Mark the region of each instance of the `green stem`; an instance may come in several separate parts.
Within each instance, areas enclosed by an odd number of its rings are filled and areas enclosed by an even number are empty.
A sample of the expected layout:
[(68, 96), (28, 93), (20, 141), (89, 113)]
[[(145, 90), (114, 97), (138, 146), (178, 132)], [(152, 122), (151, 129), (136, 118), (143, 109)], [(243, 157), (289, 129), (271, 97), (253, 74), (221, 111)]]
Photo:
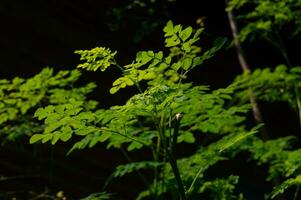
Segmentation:
[[(159, 170), (157, 165), (155, 168), (155, 181), (156, 185), (155, 186), (156, 196), (158, 199), (159, 195), (157, 194), (158, 190), (158, 186), (159, 174)], [(156, 155), (157, 159), (156, 162), (160, 161), (159, 160), (160, 151), (161, 147), (161, 137), (158, 137), (157, 144)]]
[[(141, 93), (142, 95), (143, 92), (138, 82), (135, 80), (131, 78), (130, 77), (131, 81), (133, 81), (134, 84), (137, 88), (140, 94)], [(116, 68), (119, 68), (124, 75), (125, 73), (124, 67), (123, 69), (121, 66), (122, 65), (119, 65), (115, 60), (111, 63), (116, 66), (118, 67)]]
[[(157, 199), (158, 197), (157, 193), (158, 189), (158, 183), (157, 185), (158, 175), (158, 169), (156, 166), (154, 169), (154, 177), (153, 184), (155, 189), (154, 190), (154, 199)], [(152, 152), (155, 163), (156, 162), (158, 162), (158, 155), (155, 149), (154, 148)]]
[(177, 183), (180, 197), (181, 200), (186, 200), (187, 198), (186, 199), (185, 189), (181, 178), (177, 164), (177, 162), (175, 158), (175, 154), (176, 150), (177, 140), (179, 129), (181, 117), (181, 114), (177, 113), (179, 114), (176, 114), (174, 128), (173, 136), (172, 140), (171, 149), (169, 153), (169, 162), (171, 166), (173, 172)]
[(115, 133), (119, 135), (129, 139), (136, 142), (141, 144), (143, 145), (151, 148), (152, 146), (141, 140), (137, 138), (131, 137), (133, 136), (126, 135), (116, 131), (104, 128), (99, 128), (102, 130), (104, 130), (110, 132)]
[(287, 53), (286, 49), (284, 45), (284, 43), (280, 35), (278, 30), (275, 30), (276, 37), (280, 47), (280, 49), (279, 49), (282, 55), (288, 66), (289, 67), (291, 67), (291, 63)]
[(111, 64), (116, 65), (114, 66), (118, 66), (116, 67), (120, 69), (123, 74), (125, 71), (121, 66), (122, 65), (120, 65), (115, 61), (117, 60), (113, 60)]
[(198, 179), (203, 170), (203, 168), (200, 168), (193, 180), (187, 192), (187, 194), (190, 194), (192, 191), (197, 179)]

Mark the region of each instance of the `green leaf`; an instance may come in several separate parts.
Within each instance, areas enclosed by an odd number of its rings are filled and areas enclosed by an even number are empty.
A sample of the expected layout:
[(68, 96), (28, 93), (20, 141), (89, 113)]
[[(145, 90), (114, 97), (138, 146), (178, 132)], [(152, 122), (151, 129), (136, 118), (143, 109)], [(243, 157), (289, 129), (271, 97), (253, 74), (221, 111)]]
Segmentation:
[(72, 130), (70, 126), (63, 126), (61, 129), (62, 134), (71, 134), (72, 132)]
[(29, 140), (30, 144), (31, 144), (35, 143), (40, 140), (44, 138), (44, 134), (35, 134), (30, 138), (30, 142)]
[(195, 142), (195, 138), (191, 132), (185, 132), (185, 135), (184, 133), (183, 138), (184, 142), (189, 143), (194, 143)]
[(44, 108), (38, 108), (37, 111), (36, 111), (34, 116), (37, 117), (38, 117), (39, 120), (46, 118), (49, 114), (50, 113), (54, 112), (54, 106), (50, 105), (51, 106), (48, 106)]
[(128, 146), (127, 150), (130, 151), (134, 150), (135, 149), (139, 149), (143, 147), (144, 146), (140, 143), (133, 141), (135, 142), (130, 142), (132, 143)]
[(219, 38), (215, 39), (213, 43), (214, 47), (218, 50), (224, 46), (227, 40), (227, 38)]
[(204, 28), (200, 28), (199, 30), (198, 28), (193, 37), (193, 40), (194, 42), (198, 40), (200, 35), (204, 30)]
[(194, 67), (202, 64), (203, 62), (201, 58), (202, 57), (195, 57), (193, 60), (192, 67)]
[(110, 90), (110, 94), (114, 94), (119, 91), (120, 88), (116, 86), (114, 88), (113, 86)]
[(182, 48), (184, 51), (189, 53), (191, 50), (191, 44), (188, 42), (184, 43), (184, 45), (183, 43)]
[(179, 34), (179, 36), (182, 40), (184, 43), (191, 35), (192, 31), (192, 27), (187, 27), (186, 29), (182, 30)]
[(301, 74), (301, 67), (292, 67), (294, 68), (290, 69), (290, 72), (298, 74)]
[(191, 58), (187, 58), (183, 60), (183, 63), (182, 68), (186, 70), (190, 70), (189, 69), (192, 65), (192, 59)]
[(172, 36), (174, 34), (173, 23), (171, 20), (169, 20), (163, 30), (165, 33), (164, 37), (165, 35), (165, 37)]
[(119, 85), (124, 82), (123, 77), (121, 77), (117, 79), (113, 82), (113, 84), (111, 85), (115, 86)]
[(111, 64), (112, 63), (114, 63), (114, 57), (117, 52), (111, 52), (111, 50), (103, 47), (96, 47), (96, 48), (89, 50), (79, 50), (75, 51), (76, 54), (80, 54), (81, 56), (80, 60), (83, 60), (87, 62), (78, 65), (77, 68), (83, 68), (89, 71), (95, 71), (99, 69), (100, 67), (101, 71), (105, 71)]
[(142, 52), (138, 52), (136, 56), (136, 61), (139, 62), (144, 65), (145, 64), (152, 60), (154, 57), (154, 52), (152, 51), (140, 51)]
[(54, 145), (55, 145), (60, 138), (60, 133), (59, 132), (55, 132), (58, 134), (53, 134), (53, 139), (52, 137), (51, 144)]
[(237, 133), (239, 134), (229, 135), (229, 136), (224, 138), (224, 139), (219, 141), (219, 152), (222, 152), (237, 143), (240, 142), (245, 139), (249, 136), (250, 136), (258, 132), (258, 129), (264, 125), (262, 124), (260, 124), (258, 125), (248, 132), (246, 133)]
[(177, 45), (180, 44), (180, 39), (175, 35), (171, 36), (173, 37), (167, 38), (165, 40), (166, 45), (164, 46), (168, 47), (172, 47)]
[(176, 70), (176, 71), (180, 69), (183, 63), (180, 61), (177, 62), (172, 64), (174, 65), (170, 66), (172, 67), (172, 69)]
[(51, 140), (53, 136), (54, 135), (58, 132), (54, 132), (53, 134), (49, 133), (47, 134), (43, 134), (42, 144), (43, 143), (45, 143)]
[(68, 141), (72, 136), (72, 134), (70, 133), (63, 133), (60, 135), (60, 139), (64, 142)]
[(169, 56), (165, 58), (164, 61), (169, 65), (171, 62), (172, 58)]
[(109, 139), (112, 134), (113, 133), (106, 132), (102, 132), (102, 133), (98, 139), (98, 141), (103, 142)]
[(182, 25), (178, 24), (179, 25), (174, 26), (174, 32), (176, 33), (180, 33), (182, 29)]

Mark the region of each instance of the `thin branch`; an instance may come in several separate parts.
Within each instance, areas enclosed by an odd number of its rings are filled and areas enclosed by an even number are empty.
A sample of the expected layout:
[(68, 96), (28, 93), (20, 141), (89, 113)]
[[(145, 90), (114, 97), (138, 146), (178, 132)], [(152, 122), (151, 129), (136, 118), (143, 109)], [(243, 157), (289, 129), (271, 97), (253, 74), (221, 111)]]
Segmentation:
[(102, 128), (99, 129), (102, 130), (118, 134), (119, 135), (129, 139), (136, 142), (141, 144), (143, 145), (151, 148), (153, 146), (151, 145), (150, 145), (143, 141), (137, 138), (131, 137), (133, 136), (126, 135), (122, 133), (112, 130), (108, 129), (102, 127)]
[(190, 194), (192, 191), (197, 179), (198, 179), (203, 170), (203, 168), (200, 168), (193, 180), (187, 192), (187, 194)]
[[(138, 89), (139, 93), (143, 94), (143, 92), (138, 82), (130, 77), (131, 81), (133, 82), (137, 89)], [(118, 67), (116, 68), (119, 68), (123, 74), (125, 74), (125, 70), (126, 69), (122, 68), (122, 66), (117, 63), (115, 59), (112, 63), (114, 65)]]

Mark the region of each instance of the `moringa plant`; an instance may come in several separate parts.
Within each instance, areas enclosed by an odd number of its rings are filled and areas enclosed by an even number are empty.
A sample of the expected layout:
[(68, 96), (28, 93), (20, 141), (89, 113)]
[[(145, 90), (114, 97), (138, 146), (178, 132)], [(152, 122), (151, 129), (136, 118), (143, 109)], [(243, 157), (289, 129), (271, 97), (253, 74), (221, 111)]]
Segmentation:
[[(197, 44), (203, 29), (194, 30), (190, 27), (184, 28), (169, 21), (164, 29), (165, 35), (165, 45), (170, 52), (139, 51), (132, 63), (125, 65), (118, 63), (115, 58), (116, 53), (107, 48), (99, 47), (89, 50), (80, 50), (75, 52), (81, 56), (82, 63), (77, 66), (90, 71), (105, 70), (110, 67), (117, 67), (120, 71), (120, 77), (113, 82), (110, 93), (115, 94), (121, 89), (128, 87), (136, 87), (137, 93), (128, 99), (126, 103), (106, 109), (99, 107), (87, 107), (86, 100), (69, 96), (62, 102), (48, 102), (36, 110), (35, 117), (43, 121), (43, 132), (34, 134), (30, 139), (30, 143), (47, 142), (54, 144), (60, 141), (65, 142), (75, 136), (81, 139), (73, 145), (69, 152), (93, 147), (98, 143), (107, 143), (107, 148), (118, 148), (130, 151), (149, 149), (153, 155), (146, 160), (118, 166), (107, 182), (106, 187), (111, 180), (142, 169), (150, 169), (154, 175), (151, 181), (140, 173), (142, 180), (145, 184), (145, 190), (138, 195), (137, 199), (149, 198), (156, 199), (168, 198), (177, 199), (186, 199), (197, 198), (204, 193), (212, 195), (212, 199), (242, 199), (243, 195), (235, 192), (235, 185), (238, 181), (238, 176), (220, 177), (213, 179), (206, 179), (205, 174), (206, 170), (220, 161), (227, 159), (227, 151), (247, 137), (257, 132), (259, 125), (249, 130), (243, 123), (245, 119), (244, 114), (249, 111), (250, 105), (228, 106), (226, 102), (230, 101), (236, 86), (232, 85), (224, 89), (210, 90), (207, 86), (195, 85), (186, 81), (190, 71), (199, 66), (205, 61), (213, 56), (225, 44), (225, 39), (221, 38), (215, 40), (211, 49), (203, 52)], [(179, 157), (177, 153), (181, 143), (198, 144), (198, 150), (187, 157)], [(201, 135), (212, 135), (215, 140), (206, 144), (199, 139)]]

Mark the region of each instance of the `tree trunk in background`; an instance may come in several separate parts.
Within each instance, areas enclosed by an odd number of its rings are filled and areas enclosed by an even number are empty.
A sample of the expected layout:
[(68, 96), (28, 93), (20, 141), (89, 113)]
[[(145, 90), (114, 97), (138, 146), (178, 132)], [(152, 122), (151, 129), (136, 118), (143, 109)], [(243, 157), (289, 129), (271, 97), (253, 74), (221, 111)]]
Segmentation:
[[(233, 37), (234, 43), (236, 50), (240, 66), (244, 73), (248, 73), (252, 71), (251, 70), (247, 62), (246, 57), (242, 48), (241, 43), (238, 36), (238, 30), (236, 20), (234, 15), (232, 11), (227, 11), (228, 18)], [(263, 121), (262, 115), (258, 104), (254, 94), (252, 90), (250, 88), (250, 97), (249, 95), (250, 103), (252, 108), (254, 120), (258, 123), (262, 123)], [(261, 135), (262, 139), (267, 140), (269, 137), (266, 130), (264, 128), (261, 132)]]
[[(248, 73), (252, 72), (247, 62), (246, 57), (242, 48), (241, 43), (238, 36), (238, 30), (236, 20), (234, 15), (232, 11), (230, 10), (231, 11), (227, 11), (228, 18), (234, 42), (239, 62), (242, 69), (244, 73)], [(250, 97), (249, 95), (250, 103), (252, 108), (254, 120), (258, 123), (262, 123), (263, 121), (262, 115), (258, 105), (258, 103), (254, 94), (251, 88), (249, 89), (250, 93)], [(264, 126), (261, 132), (261, 136), (263, 140), (268, 140), (269, 136)], [(272, 180), (273, 184), (278, 186), (280, 182), (277, 178)], [(276, 198), (279, 200), (286, 200), (285, 196), (284, 195), (280, 195)]]

